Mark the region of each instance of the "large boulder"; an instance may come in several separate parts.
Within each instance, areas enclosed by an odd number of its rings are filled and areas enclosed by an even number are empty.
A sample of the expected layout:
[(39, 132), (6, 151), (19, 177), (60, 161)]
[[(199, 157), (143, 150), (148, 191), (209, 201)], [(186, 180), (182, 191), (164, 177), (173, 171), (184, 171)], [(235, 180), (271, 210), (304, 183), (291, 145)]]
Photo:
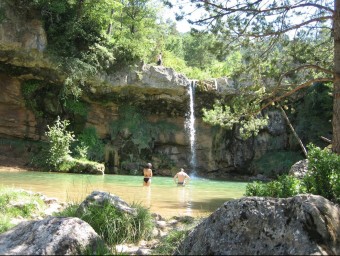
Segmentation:
[(49, 217), (45, 219), (36, 221), (22, 222), (12, 229), (0, 235), (0, 255), (77, 255), (82, 254), (85, 252), (95, 252), (97, 248), (103, 248), (104, 244), (98, 235), (89, 224), (77, 218), (53, 217)]
[(83, 215), (87, 210), (90, 206), (94, 206), (103, 207), (105, 203), (106, 204), (110, 204), (117, 209), (128, 214), (135, 216), (137, 215), (137, 212), (135, 208), (131, 208), (130, 205), (123, 200), (119, 197), (110, 193), (101, 191), (93, 191), (80, 205), (77, 210), (77, 214), (79, 215)]
[(282, 199), (255, 197), (247, 197), (237, 200), (228, 201), (196, 227), (180, 245), (177, 249), (176, 254), (183, 255), (314, 255), (318, 254), (325, 255), (340, 255), (340, 208), (323, 197), (312, 195), (299, 195), (294, 197)]

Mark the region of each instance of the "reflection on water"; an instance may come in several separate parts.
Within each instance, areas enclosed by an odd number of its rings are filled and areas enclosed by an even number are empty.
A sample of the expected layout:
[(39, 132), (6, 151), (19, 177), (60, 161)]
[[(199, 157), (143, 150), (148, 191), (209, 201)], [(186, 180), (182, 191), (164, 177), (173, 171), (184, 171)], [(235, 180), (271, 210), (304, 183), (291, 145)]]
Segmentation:
[(189, 184), (184, 187), (175, 185), (172, 177), (153, 177), (152, 184), (149, 188), (142, 186), (142, 176), (108, 175), (98, 176), (90, 175), (72, 174), (29, 172), (0, 172), (0, 185), (8, 186), (30, 190), (42, 193), (49, 197), (54, 197), (61, 201), (71, 201), (80, 202), (93, 191), (96, 190), (109, 192), (118, 196), (128, 203), (138, 203), (149, 208), (151, 212), (158, 213), (164, 217), (184, 215), (195, 216), (204, 216), (214, 211), (226, 201), (228, 200), (242, 197), (247, 183), (243, 182), (219, 181), (196, 178), (191, 180)]
[(179, 208), (181, 208), (185, 210), (185, 215), (192, 216), (192, 206), (190, 192), (191, 192), (191, 188), (188, 186), (189, 187), (181, 186), (177, 186), (177, 196), (179, 204)]

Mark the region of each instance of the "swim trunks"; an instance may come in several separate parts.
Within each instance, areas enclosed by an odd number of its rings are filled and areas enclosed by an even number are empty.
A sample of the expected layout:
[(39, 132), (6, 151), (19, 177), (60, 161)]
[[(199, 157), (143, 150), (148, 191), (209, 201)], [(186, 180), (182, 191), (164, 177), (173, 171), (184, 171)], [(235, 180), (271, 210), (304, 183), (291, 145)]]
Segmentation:
[(144, 178), (144, 182), (147, 183), (148, 182), (150, 178)]
[(184, 187), (185, 183), (183, 182), (178, 182), (177, 185), (183, 185)]

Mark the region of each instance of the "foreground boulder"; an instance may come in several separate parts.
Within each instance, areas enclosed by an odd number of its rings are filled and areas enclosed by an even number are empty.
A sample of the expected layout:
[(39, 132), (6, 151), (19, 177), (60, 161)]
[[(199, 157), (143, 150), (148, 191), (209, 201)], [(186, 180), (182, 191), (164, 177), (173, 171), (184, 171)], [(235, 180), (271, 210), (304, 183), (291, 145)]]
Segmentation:
[(104, 244), (98, 235), (89, 224), (77, 218), (49, 217), (44, 220), (23, 222), (12, 229), (0, 235), (0, 255), (69, 255), (84, 254), (84, 252), (91, 254), (97, 250), (97, 248), (103, 248)]
[(137, 215), (137, 211), (135, 208), (131, 208), (130, 205), (123, 200), (119, 197), (115, 195), (113, 195), (107, 192), (99, 191), (94, 191), (88, 196), (87, 196), (85, 200), (80, 204), (78, 209), (77, 210), (77, 216), (80, 216), (84, 214), (87, 210), (89, 206), (94, 205), (98, 206), (99, 207), (103, 207), (105, 203), (106, 204), (110, 204), (120, 211), (136, 216)]
[(211, 215), (195, 228), (180, 245), (175, 253), (181, 255), (313, 255), (317, 254), (326, 255), (340, 255), (340, 208), (323, 197), (312, 195), (299, 195), (291, 198), (280, 199), (257, 197), (247, 197), (237, 200), (229, 201), (225, 203)]

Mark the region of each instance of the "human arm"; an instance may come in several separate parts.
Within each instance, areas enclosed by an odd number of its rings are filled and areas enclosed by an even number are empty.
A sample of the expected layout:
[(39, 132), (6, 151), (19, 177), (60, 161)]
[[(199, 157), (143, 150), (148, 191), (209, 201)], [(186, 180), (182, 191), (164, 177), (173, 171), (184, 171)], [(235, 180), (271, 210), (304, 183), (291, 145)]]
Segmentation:
[(175, 184), (176, 182), (176, 180), (178, 176), (178, 172), (174, 177), (174, 179), (173, 177)]

